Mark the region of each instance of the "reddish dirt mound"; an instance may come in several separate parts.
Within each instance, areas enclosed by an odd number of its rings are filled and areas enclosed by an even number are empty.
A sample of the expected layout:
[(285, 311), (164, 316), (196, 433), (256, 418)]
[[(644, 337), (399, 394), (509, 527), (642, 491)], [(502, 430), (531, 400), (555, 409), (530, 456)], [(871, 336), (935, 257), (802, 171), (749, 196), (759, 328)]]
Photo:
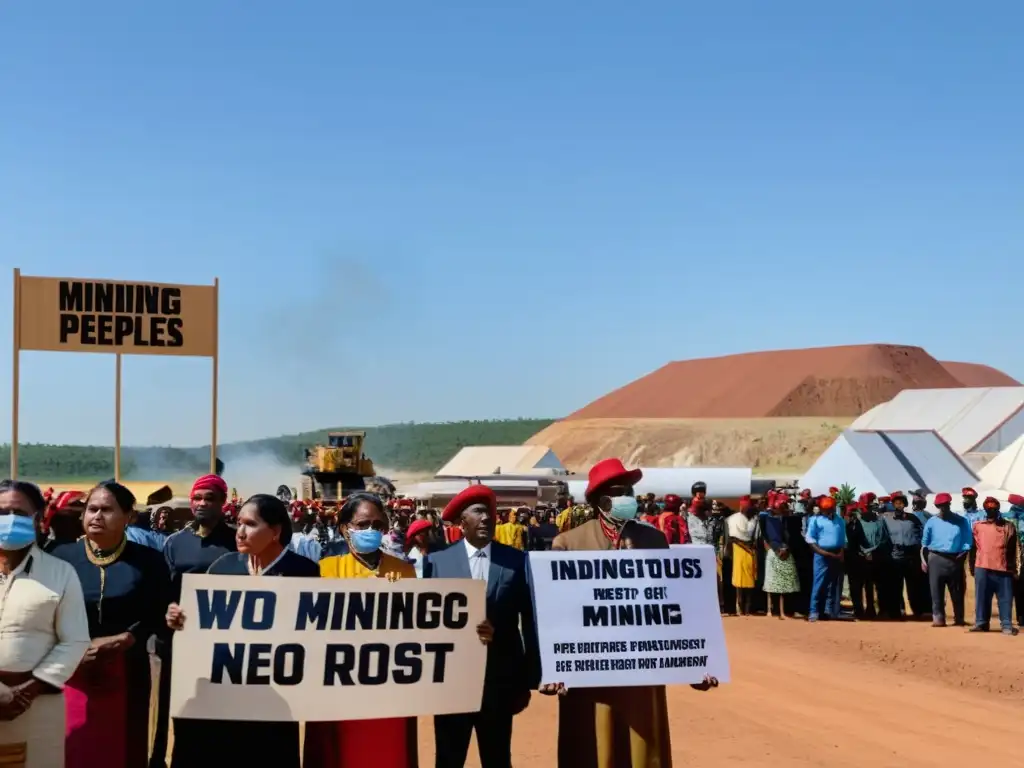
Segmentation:
[(987, 387), (1010, 386), (1021, 386), (1021, 383), (1004, 373), (989, 366), (980, 364), (944, 361), (940, 364), (952, 375), (966, 387)]
[(597, 400), (569, 415), (567, 419), (596, 418), (756, 418), (790, 416), (843, 417), (856, 416), (907, 388), (958, 388), (964, 385), (920, 347), (878, 344), (760, 352), (670, 363), (652, 373)]

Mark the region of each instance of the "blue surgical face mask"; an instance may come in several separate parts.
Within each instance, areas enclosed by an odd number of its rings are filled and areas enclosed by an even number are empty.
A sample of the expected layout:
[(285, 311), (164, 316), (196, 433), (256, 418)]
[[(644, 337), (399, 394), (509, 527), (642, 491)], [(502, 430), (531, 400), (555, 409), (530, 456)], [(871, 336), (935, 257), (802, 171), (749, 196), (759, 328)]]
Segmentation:
[(610, 515), (615, 518), (621, 520), (633, 520), (637, 517), (638, 509), (638, 503), (635, 497), (625, 496), (611, 498), (611, 504)]
[(363, 530), (350, 529), (348, 533), (352, 548), (357, 552), (363, 554), (368, 554), (376, 551), (380, 549), (382, 542), (383, 534), (381, 531), (369, 529)]
[(0, 549), (11, 551), (22, 550), (36, 542), (36, 530), (33, 518), (24, 515), (6, 514), (0, 516)]

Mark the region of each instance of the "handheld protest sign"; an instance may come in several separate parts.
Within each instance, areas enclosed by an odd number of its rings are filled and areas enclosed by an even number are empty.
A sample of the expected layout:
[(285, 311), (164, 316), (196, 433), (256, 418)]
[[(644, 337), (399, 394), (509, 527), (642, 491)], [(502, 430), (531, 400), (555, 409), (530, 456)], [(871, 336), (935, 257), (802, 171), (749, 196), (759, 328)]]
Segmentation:
[(567, 688), (610, 687), (700, 683), (708, 674), (728, 683), (730, 670), (718, 600), (715, 553), (711, 546), (683, 545), (660, 550), (560, 551), (530, 552), (530, 560), (544, 683), (563, 683)]
[(121, 390), (122, 355), (150, 355), (208, 357), (213, 360), (211, 445), (210, 472), (216, 474), (218, 362), (218, 305), (219, 283), (215, 278), (213, 285), (183, 285), (122, 281), (22, 276), (19, 269), (14, 269), (11, 478), (16, 478), (18, 470), (18, 424), (20, 385), (20, 354), (22, 350), (37, 351), (106, 353), (115, 355), (115, 479), (120, 480)]
[(485, 584), (469, 579), (401, 580), (369, 579), (299, 579), (185, 574), (180, 605), (186, 617), (185, 628), (175, 633), (170, 711), (173, 717), (254, 721), (338, 721), (476, 712), (481, 707), (487, 650), (477, 637), (476, 626), (486, 617)]

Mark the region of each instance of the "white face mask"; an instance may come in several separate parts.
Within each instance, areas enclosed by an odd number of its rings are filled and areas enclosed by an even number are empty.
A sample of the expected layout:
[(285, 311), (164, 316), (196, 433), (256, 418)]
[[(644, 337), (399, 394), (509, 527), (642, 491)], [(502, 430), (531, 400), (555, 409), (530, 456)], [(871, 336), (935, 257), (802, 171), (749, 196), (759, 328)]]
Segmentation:
[(620, 520), (633, 520), (637, 517), (639, 505), (635, 497), (625, 496), (611, 498), (611, 508), (609, 514), (613, 517)]

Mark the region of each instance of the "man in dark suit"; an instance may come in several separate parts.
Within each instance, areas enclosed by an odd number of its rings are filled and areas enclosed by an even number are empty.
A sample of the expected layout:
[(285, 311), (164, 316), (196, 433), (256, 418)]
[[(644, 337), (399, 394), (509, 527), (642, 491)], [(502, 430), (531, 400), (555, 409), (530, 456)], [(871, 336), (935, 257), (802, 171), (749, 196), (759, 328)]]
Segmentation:
[(461, 525), (465, 537), (445, 550), (427, 555), (423, 570), (423, 578), (473, 578), (486, 582), (486, 616), (494, 630), (488, 649), (482, 705), (480, 712), (435, 716), (436, 768), (464, 768), (472, 733), (475, 728), (482, 768), (511, 768), (512, 718), (527, 707), (532, 690), (539, 688), (541, 669), (527, 558), (524, 552), (493, 541), (497, 515), (497, 501), (493, 491), (484, 485), (472, 485), (457, 495), (444, 509), (443, 520)]

